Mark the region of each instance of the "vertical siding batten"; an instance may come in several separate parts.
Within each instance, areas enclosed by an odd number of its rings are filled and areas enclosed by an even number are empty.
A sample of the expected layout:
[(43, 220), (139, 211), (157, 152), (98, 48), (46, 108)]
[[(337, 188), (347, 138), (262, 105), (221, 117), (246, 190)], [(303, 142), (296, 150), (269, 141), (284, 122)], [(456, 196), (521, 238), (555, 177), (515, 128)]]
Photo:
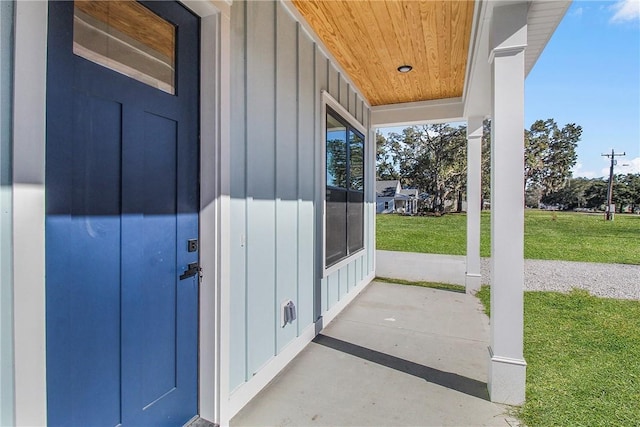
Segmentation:
[(273, 300), (275, 293), (275, 269), (276, 263), (274, 251), (275, 243), (275, 176), (274, 172), (275, 158), (275, 122), (273, 112), (275, 93), (274, 51), (275, 47), (275, 2), (247, 2), (247, 117), (247, 163), (248, 213), (247, 247), (248, 287), (248, 343), (249, 377), (255, 374), (275, 353), (275, 303), (267, 303)]
[(353, 111), (349, 110), (349, 84), (341, 73), (339, 73), (339, 91), (338, 98), (341, 105), (346, 109), (353, 115)]
[(339, 270), (328, 276), (327, 280), (328, 282), (328, 290), (329, 288), (328, 296), (327, 309), (329, 309), (333, 306), (339, 301), (340, 297), (340, 292), (339, 288), (340, 286), (340, 270)]
[(359, 264), (358, 262), (360, 258), (359, 258), (354, 261), (354, 262), (349, 264), (348, 269), (348, 289), (349, 293), (353, 288), (355, 288), (357, 284), (356, 277), (356, 271), (358, 266), (359, 268)]
[(364, 273), (363, 268), (364, 263), (362, 258), (358, 258), (356, 261), (356, 283), (358, 283), (365, 277)]
[(338, 100), (340, 95), (340, 80), (341, 82), (340, 74), (335, 65), (325, 58), (325, 59), (329, 65), (328, 68), (329, 76), (328, 87), (328, 91), (334, 99)]
[(349, 280), (349, 269), (352, 263), (350, 263), (339, 270), (339, 292), (340, 290), (339, 297), (341, 301), (348, 292)]
[(375, 212), (375, 204), (376, 200), (375, 189), (375, 163), (376, 159), (375, 134), (371, 128), (371, 109), (368, 108), (363, 111), (363, 119), (370, 135), (369, 138), (371, 142), (368, 149), (369, 157), (368, 165), (370, 165), (369, 170), (365, 169), (365, 173), (369, 178), (368, 200), (365, 193), (365, 199), (369, 203), (364, 205), (368, 213), (368, 237), (367, 275), (375, 275), (375, 251), (376, 247), (375, 234), (375, 223), (376, 219)]
[(276, 245), (277, 273), (275, 302), (277, 311), (274, 326), (276, 330), (277, 344), (276, 349), (278, 353), (297, 336), (297, 323), (280, 327), (280, 304), (290, 298), (297, 306), (298, 270), (298, 207), (297, 178), (298, 174), (297, 141), (298, 116), (297, 71), (297, 25), (279, 2), (277, 6), (276, 45), (277, 54), (276, 61), (276, 140), (277, 144), (276, 165), (276, 194), (277, 218)]
[(324, 90), (329, 90), (330, 82), (330, 64), (317, 45), (315, 47), (316, 69), (316, 86), (314, 95), (315, 115), (314, 120), (315, 126), (314, 141), (316, 157), (316, 166), (318, 169), (316, 175), (318, 181), (315, 188), (316, 194), (315, 200), (317, 201), (315, 210), (316, 216), (316, 277), (320, 279), (320, 285), (317, 290), (316, 300), (317, 307), (316, 319), (320, 318), (329, 306), (329, 281), (327, 277), (324, 278), (321, 270), (323, 265), (323, 237), (324, 219), (323, 214), (324, 204), (322, 187), (325, 181), (325, 173), (321, 168), (324, 161), (322, 157), (324, 140), (324, 135), (322, 135), (322, 122), (325, 118), (321, 117), (322, 105), (322, 98), (319, 93)]
[(348, 89), (348, 108), (350, 112), (356, 119), (360, 121), (358, 118), (356, 105), (357, 103), (357, 95), (350, 84), (347, 85)]
[(301, 116), (300, 111), (301, 109), (300, 100), (300, 27), (298, 21), (294, 21), (295, 29), (295, 49), (296, 53), (295, 70), (296, 93), (295, 102), (296, 109), (295, 130), (295, 171), (296, 219), (296, 245), (297, 243), (295, 280), (296, 286), (295, 300), (298, 317), (295, 324), (295, 336), (300, 336), (300, 326), (301, 322), (300, 315), (300, 309), (302, 305), (300, 301), (300, 294), (302, 281), (300, 275), (301, 253), (302, 251), (300, 226), (301, 222), (301, 194), (300, 183), (301, 179), (300, 168), (300, 124)]
[(314, 312), (314, 294), (316, 286), (315, 258), (315, 216), (314, 212), (315, 200), (315, 176), (316, 172), (315, 149), (315, 45), (302, 30), (298, 22), (297, 27), (298, 66), (298, 127), (297, 131), (298, 167), (298, 184), (299, 214), (298, 241), (299, 245), (298, 266), (298, 334), (308, 325), (315, 321)]
[(243, 241), (246, 235), (247, 226), (246, 213), (246, 124), (246, 12), (246, 2), (235, 2), (232, 6), (232, 53), (233, 80), (231, 101), (233, 113), (231, 131), (231, 201), (231, 245), (230, 268), (232, 272), (231, 295), (231, 305), (236, 308), (230, 311), (231, 315), (230, 324), (230, 361), (229, 384), (230, 391), (241, 385), (248, 380), (247, 337), (247, 284), (246, 245)]
[(245, 316), (245, 329), (244, 333), (245, 339), (245, 382), (251, 378), (249, 368), (249, 337), (248, 333), (249, 327), (249, 283), (248, 279), (249, 275), (248, 250), (249, 218), (248, 212), (249, 208), (248, 198), (249, 188), (247, 173), (249, 161), (248, 154), (248, 107), (249, 103), (248, 78), (248, 46), (249, 42), (247, 34), (248, 22), (248, 16), (246, 2), (243, 9), (243, 24), (242, 31), (244, 54), (244, 71), (243, 76), (244, 80), (243, 115), (244, 122), (242, 123), (244, 134), (243, 142), (244, 146), (243, 155), (243, 168), (242, 170), (244, 186), (244, 229), (243, 234), (240, 239), (244, 249), (244, 270), (245, 304), (244, 308)]
[(13, 274), (12, 270), (13, 258), (12, 230), (13, 226), (12, 211), (13, 188), (11, 151), (13, 137), (12, 124), (13, 85), (14, 15), (14, 2), (0, 2), (0, 157), (0, 338), (0, 425), (11, 425), (15, 424), (14, 411), (14, 390), (15, 386), (14, 371), (14, 349), (13, 338), (14, 334), (13, 315)]
[(279, 201), (278, 186), (278, 165), (279, 161), (278, 138), (278, 79), (279, 75), (278, 64), (278, 39), (279, 35), (277, 6), (278, 2), (274, 2), (273, 26), (274, 30), (273, 59), (273, 71), (274, 75), (273, 84), (273, 121), (274, 125), (273, 130), (273, 150), (274, 154), (273, 161), (273, 175), (272, 175), (274, 190), (274, 221), (273, 225), (274, 229), (273, 252), (274, 261), (273, 292), (273, 311), (274, 315), (272, 320), (273, 336), (273, 356), (277, 355), (278, 351), (278, 328), (276, 319), (279, 315), (278, 298), (278, 270), (279, 264), (278, 243), (279, 239), (278, 214)]
[(273, 329), (273, 356), (277, 355), (278, 351), (278, 332), (276, 322), (279, 313), (278, 308), (278, 269), (279, 265), (278, 248), (278, 209), (279, 205), (278, 182), (278, 153), (279, 149), (278, 144), (278, 120), (279, 116), (278, 111), (278, 79), (279, 75), (278, 64), (278, 41), (279, 33), (278, 24), (277, 1), (273, 5), (274, 10), (273, 17), (273, 56), (272, 61), (273, 67), (273, 96), (272, 100), (273, 124), (273, 163), (272, 176), (274, 191), (273, 207), (274, 211), (273, 225), (274, 229), (273, 250), (274, 267), (273, 286), (273, 316), (271, 326)]

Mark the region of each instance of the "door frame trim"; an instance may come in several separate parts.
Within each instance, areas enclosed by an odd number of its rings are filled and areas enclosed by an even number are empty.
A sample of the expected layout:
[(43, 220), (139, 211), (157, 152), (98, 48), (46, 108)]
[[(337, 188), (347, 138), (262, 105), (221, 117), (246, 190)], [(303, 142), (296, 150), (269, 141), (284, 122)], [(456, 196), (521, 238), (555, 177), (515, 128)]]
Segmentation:
[(223, 0), (206, 1), (198, 0), (183, 0), (182, 4), (201, 17), (201, 44), (200, 65), (201, 69), (200, 96), (201, 137), (200, 150), (200, 264), (204, 270), (200, 288), (199, 341), (199, 415), (220, 425), (228, 425), (229, 420), (224, 402), (228, 401), (230, 281), (229, 277), (230, 229), (230, 154), (231, 54), (230, 50), (231, 38), (230, 4)]
[[(16, 2), (15, 29), (15, 45), (13, 187), (13, 246), (14, 336), (19, 338), (14, 342), (15, 408), (15, 425), (47, 425), (45, 274), (45, 228), (46, 77), (48, 21), (48, 2)], [(223, 402), (228, 401), (229, 287), (230, 210), (229, 205), (230, 119), (230, 3), (224, 0), (183, 0), (182, 4), (201, 18), (200, 87), (200, 201), (200, 260), (204, 273), (200, 288), (199, 327), (199, 415), (222, 425), (228, 424)]]

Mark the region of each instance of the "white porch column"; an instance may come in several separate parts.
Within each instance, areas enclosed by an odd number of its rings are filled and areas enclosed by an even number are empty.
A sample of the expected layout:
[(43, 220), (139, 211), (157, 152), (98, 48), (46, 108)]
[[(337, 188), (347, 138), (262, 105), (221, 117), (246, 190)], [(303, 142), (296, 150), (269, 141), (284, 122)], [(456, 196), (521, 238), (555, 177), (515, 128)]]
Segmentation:
[(491, 252), (492, 256), (491, 279), (491, 318), (490, 361), (488, 385), (491, 401), (517, 405), (525, 401), (525, 383), (526, 363), (523, 356), (523, 352), (524, 202), (523, 178), (524, 156), (524, 52), (527, 41), (527, 3), (495, 7), (493, 17), (490, 49), (490, 61), (492, 65), (492, 101), (491, 184)]
[(469, 117), (467, 125), (467, 221), (466, 265), (465, 286), (467, 294), (474, 293), (480, 289), (481, 283), (480, 256), (480, 233), (481, 219), (480, 215), (481, 209), (481, 142), (483, 130), (483, 117)]

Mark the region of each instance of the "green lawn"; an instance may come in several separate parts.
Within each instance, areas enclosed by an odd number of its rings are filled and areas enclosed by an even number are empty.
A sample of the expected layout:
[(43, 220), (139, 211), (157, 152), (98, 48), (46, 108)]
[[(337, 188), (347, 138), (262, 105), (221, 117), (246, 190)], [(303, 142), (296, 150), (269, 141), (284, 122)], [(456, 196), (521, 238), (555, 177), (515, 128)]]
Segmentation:
[[(525, 258), (611, 263), (640, 264), (640, 215), (625, 215), (617, 214), (614, 221), (605, 221), (602, 215), (567, 212), (556, 212), (529, 210), (525, 211)], [(466, 254), (466, 214), (448, 214), (441, 217), (417, 217), (393, 215), (377, 215), (377, 248), (383, 250), (460, 255)], [(490, 212), (483, 212), (481, 226), (481, 256), (490, 257)]]
[[(636, 301), (620, 300), (592, 297), (586, 291), (574, 291), (569, 294), (550, 292), (525, 292), (524, 354), (527, 364), (526, 403), (518, 410), (517, 415), (527, 426), (638, 426), (640, 421), (640, 304)], [(485, 285), (477, 295), (489, 312), (490, 290)]]

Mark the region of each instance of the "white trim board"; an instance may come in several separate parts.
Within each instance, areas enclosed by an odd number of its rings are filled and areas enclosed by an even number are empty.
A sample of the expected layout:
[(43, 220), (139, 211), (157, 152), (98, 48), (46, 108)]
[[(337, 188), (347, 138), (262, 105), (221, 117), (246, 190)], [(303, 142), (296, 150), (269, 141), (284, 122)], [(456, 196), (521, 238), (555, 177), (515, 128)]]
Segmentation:
[(224, 242), (228, 242), (229, 202), (229, 150), (230, 72), (230, 39), (229, 4), (219, 1), (213, 2), (193, 0), (186, 0), (181, 2), (200, 18), (200, 203), (199, 234), (200, 266), (204, 269), (200, 285), (199, 314), (198, 410), (200, 417), (219, 423), (222, 417), (220, 386), (228, 369), (222, 368), (228, 361), (221, 351), (221, 342), (228, 338), (228, 321), (225, 315), (229, 305), (227, 299), (229, 282), (224, 278), (228, 276), (228, 254)]
[(378, 128), (396, 126), (407, 126), (421, 124), (464, 121), (464, 103), (462, 98), (449, 98), (437, 100), (385, 105), (373, 107), (371, 109), (371, 114), (372, 126)]
[(48, 4), (44, 2), (26, 2), (16, 2), (15, 29), (14, 95), (13, 208), (14, 336), (21, 338), (14, 343), (15, 404), (15, 425), (47, 425), (46, 369), (45, 266), (45, 188), (46, 82)]

